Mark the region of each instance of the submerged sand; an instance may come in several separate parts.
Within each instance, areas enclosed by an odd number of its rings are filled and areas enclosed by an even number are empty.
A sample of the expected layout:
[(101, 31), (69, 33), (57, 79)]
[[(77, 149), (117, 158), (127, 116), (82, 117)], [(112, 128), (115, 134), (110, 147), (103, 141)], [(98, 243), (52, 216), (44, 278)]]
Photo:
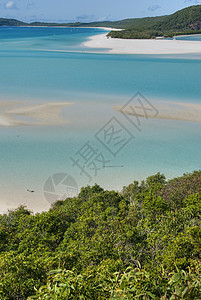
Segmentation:
[[(197, 122), (201, 122), (201, 105), (197, 104), (184, 103), (178, 102), (164, 101), (158, 102), (160, 101), (151, 101), (152, 105), (157, 109), (158, 113), (153, 115), (149, 114), (148, 117), (150, 119), (160, 119), (171, 120), (184, 121)], [(131, 116), (136, 117), (136, 113), (137, 115), (138, 113), (137, 109), (134, 114), (130, 108), (131, 107), (127, 107), (123, 109), (123, 113)], [(119, 106), (114, 106), (113, 109), (118, 112), (122, 113), (122, 109), (123, 105), (117, 105)]]
[(53, 103), (33, 104), (29, 104), (14, 102), (0, 102), (0, 126), (26, 126), (49, 125), (59, 125), (69, 123), (62, 115), (62, 110), (67, 107), (74, 103), (62, 103), (64, 102), (57, 103)]
[[(67, 124), (69, 121), (61, 115), (64, 108), (71, 106), (74, 103), (62, 103), (64, 102), (56, 103), (32, 104), (28, 104), (13, 102), (5, 103), (7, 102), (0, 102), (0, 126), (38, 126), (47, 125), (52, 126)], [(148, 118), (162, 119), (182, 121), (201, 122), (201, 105), (199, 104), (184, 103), (178, 102), (152, 100), (151, 102), (158, 112), (157, 114), (150, 114)], [(123, 108), (123, 113), (131, 116), (135, 116), (138, 111), (133, 112), (130, 106)], [(112, 108), (118, 112), (122, 112), (123, 105), (117, 105)], [(138, 116), (142, 117), (141, 112)]]
[(174, 40), (170, 40), (156, 39), (152, 40), (134, 39), (125, 39), (107, 38), (105, 33), (90, 37), (90, 39), (82, 44), (86, 47), (91, 48), (101, 49), (107, 48), (109, 53), (114, 54), (201, 54), (201, 41), (194, 41)]

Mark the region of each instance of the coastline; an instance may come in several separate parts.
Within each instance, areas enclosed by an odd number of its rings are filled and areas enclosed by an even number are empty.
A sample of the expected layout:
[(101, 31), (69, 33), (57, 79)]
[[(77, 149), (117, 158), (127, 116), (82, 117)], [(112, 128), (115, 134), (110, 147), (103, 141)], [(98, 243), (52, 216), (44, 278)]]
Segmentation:
[[(43, 184), (47, 177), (57, 172), (70, 172), (76, 178), (79, 186), (84, 186), (80, 178), (79, 169), (73, 169), (69, 157), (78, 150), (85, 138), (92, 137), (84, 124), (81, 132), (76, 129), (82, 127), (75, 124), (68, 117), (71, 113), (71, 107), (66, 115), (66, 120), (61, 113), (63, 108), (68, 109), (68, 103), (40, 104), (37, 101), (44, 101), (41, 96), (36, 102), (31, 97), (30, 102), (24, 96), (25, 103), (6, 103), (2, 108), (0, 119), (0, 128), (2, 133), (1, 137), (3, 146), (1, 152), (2, 164), (1, 193), (0, 197), (2, 202), (1, 206), (3, 210), (12, 209), (21, 204), (27, 205), (30, 209), (35, 210), (42, 211), (49, 208), (48, 204), (43, 195)], [(183, 127), (182, 121), (174, 122), (173, 110), (172, 114), (163, 107), (155, 105), (165, 120), (169, 116), (170, 121), (163, 121), (155, 120), (153, 129), (147, 132), (146, 127), (143, 133), (130, 148), (126, 148), (119, 157), (119, 162), (125, 164), (125, 169), (103, 169), (103, 175), (96, 182), (107, 188), (107, 184), (113, 189), (120, 189), (125, 185), (130, 183), (133, 179), (140, 180), (155, 172), (159, 169), (169, 177), (181, 174), (186, 170), (194, 169), (194, 161), (199, 162), (199, 155), (196, 154), (196, 149), (200, 150), (198, 137), (190, 149), (191, 140), (186, 147), (187, 142), (179, 146), (172, 143), (172, 148), (168, 149), (167, 144), (172, 142), (171, 129), (179, 138), (178, 128), (184, 127), (185, 138), (188, 142), (190, 135), (185, 132), (185, 128), (199, 126), (199, 123), (185, 123)], [(86, 105), (86, 109), (81, 111), (77, 116), (76, 121), (88, 115), (91, 119), (95, 108)], [(162, 136), (167, 136), (164, 144), (159, 132), (157, 136), (154, 133), (154, 128), (159, 128), (162, 123), (168, 124), (162, 128), (164, 131)], [(60, 133), (60, 128), (52, 128), (55, 125), (66, 124), (68, 125), (61, 127), (65, 134)], [(101, 112), (100, 105), (96, 105), (97, 113), (106, 118)], [(27, 193), (26, 188), (34, 189), (36, 193)], [(45, 75), (52, 65), (49, 62), (49, 68), (43, 68)], [(115, 98), (115, 104), (123, 104), (124, 98), (118, 102)], [(173, 151), (177, 147), (180, 156), (177, 161), (177, 153)], [(110, 69), (105, 69), (105, 65), (101, 61), (100, 65), (104, 71)], [(182, 113), (178, 108), (177, 116), (182, 117)], [(66, 101), (75, 101), (68, 95)], [(189, 153), (193, 153), (194, 157), (189, 160)], [(82, 77), (85, 79), (86, 72), (84, 68)], [(106, 84), (110, 84), (110, 77), (108, 76)], [(52, 137), (46, 138), (50, 130)], [(79, 110), (79, 105), (76, 104), (74, 109)], [(96, 121), (94, 128), (94, 131), (99, 124)], [(24, 69), (19, 69), (19, 79), (21, 73)], [(91, 70), (97, 70), (98, 76), (99, 68), (97, 67)], [(63, 85), (54, 84), (57, 88)], [(93, 115), (93, 123), (95, 119), (97, 115)], [(190, 133), (194, 133), (193, 129), (189, 129)], [(161, 69), (161, 75), (166, 69)], [(178, 138), (178, 144), (183, 141)], [(39, 127), (46, 124), (46, 128)], [(54, 133), (58, 130), (58, 137)], [(174, 157), (172, 159), (172, 153), (176, 153)], [(194, 68), (191, 75), (195, 74)], [(158, 45), (162, 41), (156, 41)], [(103, 87), (101, 91), (106, 93)], [(189, 110), (193, 110), (190, 106), (189, 102)], [(149, 155), (147, 155), (147, 149), (149, 149)], [(109, 27), (104, 29), (109, 31)], [(49, 49), (48, 51), (58, 51)], [(47, 96), (46, 101), (50, 101)], [(118, 113), (116, 117), (121, 117)], [(85, 122), (88, 123), (87, 116)], [(83, 66), (87, 68), (87, 64)], [(199, 127), (195, 130), (199, 131)], [(168, 161), (167, 165), (164, 164)]]
[(197, 33), (199, 34), (190, 34), (178, 35), (174, 36), (175, 38), (179, 37), (183, 37), (196, 36), (201, 36), (201, 33)]
[[(201, 41), (172, 40), (158, 39), (127, 39), (107, 38), (107, 33), (100, 33), (89, 37), (88, 40), (83, 43), (82, 42), (82, 46), (89, 48), (95, 53), (123, 54), (161, 55), (163, 54), (167, 55), (182, 54), (201, 54)], [(34, 28), (84, 28), (99, 29), (104, 30), (108, 32), (112, 30), (115, 31), (120, 31), (124, 29), (111, 28), (109, 27), (89, 27), (91, 26), (81, 27), (83, 26), (78, 27), (70, 26), (72, 27), (62, 26), (17, 26), (15, 27)], [(180, 35), (175, 37), (190, 36), (195, 36), (193, 35)], [(72, 52), (63, 50), (62, 52)], [(86, 51), (76, 51), (82, 53)], [(198, 33), (194, 35), (199, 35)], [(48, 51), (53, 51), (52, 49)], [(98, 51), (100, 48), (100, 52)]]
[(115, 54), (144, 54), (148, 55), (175, 54), (201, 54), (201, 41), (195, 41), (173, 40), (166, 40), (156, 39), (152, 40), (138, 39), (130, 40), (132, 39), (121, 39), (107, 38), (106, 34), (98, 34), (89, 38), (89, 40), (83, 43), (83, 46), (94, 49), (108, 49), (106, 53)]
[[(26, 28), (72, 28), (70, 29), (75, 28), (87, 28), (94, 29), (92, 28), (100, 29), (108, 31), (114, 30), (112, 31), (120, 31), (124, 29), (111, 28), (109, 27), (98, 27), (82, 26), (77, 27), (75, 26), (15, 26), (13, 27)], [(10, 27), (8, 26), (3, 26), (6, 27)]]

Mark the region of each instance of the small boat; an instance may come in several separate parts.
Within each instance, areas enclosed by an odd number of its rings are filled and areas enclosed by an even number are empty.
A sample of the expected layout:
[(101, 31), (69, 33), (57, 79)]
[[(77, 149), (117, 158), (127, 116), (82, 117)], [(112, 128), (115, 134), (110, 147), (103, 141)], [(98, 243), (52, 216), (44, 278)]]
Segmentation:
[(34, 190), (26, 189), (26, 191), (31, 193), (36, 192)]

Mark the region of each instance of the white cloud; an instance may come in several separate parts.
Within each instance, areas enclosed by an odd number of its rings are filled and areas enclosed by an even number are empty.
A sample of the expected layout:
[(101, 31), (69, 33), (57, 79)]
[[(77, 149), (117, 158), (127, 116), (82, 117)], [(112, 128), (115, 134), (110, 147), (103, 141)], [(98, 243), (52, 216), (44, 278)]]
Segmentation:
[(12, 1), (10, 1), (6, 3), (5, 6), (6, 9), (17, 9), (17, 8), (16, 4)]
[(11, 7), (15, 4), (11, 1), (5, 4), (6, 8), (13, 8)]

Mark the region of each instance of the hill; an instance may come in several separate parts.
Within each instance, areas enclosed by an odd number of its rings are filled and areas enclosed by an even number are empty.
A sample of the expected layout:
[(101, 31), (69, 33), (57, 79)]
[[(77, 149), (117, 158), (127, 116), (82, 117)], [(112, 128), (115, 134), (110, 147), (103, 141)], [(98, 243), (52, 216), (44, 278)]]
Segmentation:
[(60, 26), (71, 27), (69, 26), (78, 27), (106, 27), (124, 29), (129, 29), (135, 27), (144, 27), (152, 25), (150, 24), (154, 24), (158, 21), (159, 21), (163, 20), (165, 16), (160, 16), (162, 17), (152, 17), (142, 18), (126, 19), (118, 21), (109, 21), (97, 22), (83, 23), (79, 22), (73, 23), (58, 23), (38, 22), (27, 23), (12, 19), (8, 19), (0, 18), (0, 26), (52, 26), (50, 27)]
[(161, 16), (159, 17), (154, 17), (136, 18), (132, 18), (116, 21), (112, 21), (96, 22), (86, 23), (82, 23), (81, 26), (100, 27), (106, 27), (124, 29), (132, 29), (133, 27), (140, 28), (145, 28), (155, 24), (159, 21), (161, 21), (167, 16)]
[(78, 22), (76, 23), (56, 23), (38, 22), (27, 23), (14, 19), (12, 19), (0, 18), (0, 26), (28, 26), (32, 27), (33, 26), (48, 26), (52, 27), (59, 26), (63, 26), (67, 27), (74, 26), (80, 26), (83, 24)]
[(0, 18), (0, 26), (24, 26), (28, 24), (23, 22), (22, 22), (15, 19), (12, 19)]
[(154, 18), (150, 18), (150, 20), (146, 20), (147, 18), (135, 20), (130, 20), (129, 27), (125, 28), (127, 30), (119, 31), (111, 31), (108, 35), (114, 38), (154, 38), (158, 36), (162, 36), (171, 37), (176, 35), (189, 34), (196, 34), (201, 33), (201, 5), (194, 6), (188, 7), (168, 16), (158, 17)]
[(38, 214), (32, 214), (29, 210), (22, 206), (17, 209), (0, 216), (0, 299), (25, 299), (34, 294), (36, 295), (28, 299), (67, 299), (151, 299), (201, 299), (201, 184), (201, 171), (196, 171), (168, 181), (163, 174), (158, 173), (149, 177), (140, 183), (136, 181), (123, 188), (122, 192), (108, 191), (97, 185), (84, 187), (76, 198), (68, 198), (64, 201), (58, 201), (54, 203), (49, 211)]
[(170, 15), (161, 16), (153, 17), (137, 18), (133, 18), (116, 21), (108, 21), (98, 22), (82, 23), (78, 22), (74, 23), (54, 23), (38, 22), (26, 23), (13, 19), (0, 19), (0, 26), (49, 26), (56, 27), (54, 26), (77, 27), (105, 27), (125, 29), (121, 31), (112, 31), (107, 35), (113, 38), (121, 38), (132, 39), (136, 38), (147, 39), (153, 38), (161, 36), (171, 37), (175, 35), (190, 34), (196, 34), (201, 33), (201, 5), (195, 5), (183, 9), (174, 13)]

